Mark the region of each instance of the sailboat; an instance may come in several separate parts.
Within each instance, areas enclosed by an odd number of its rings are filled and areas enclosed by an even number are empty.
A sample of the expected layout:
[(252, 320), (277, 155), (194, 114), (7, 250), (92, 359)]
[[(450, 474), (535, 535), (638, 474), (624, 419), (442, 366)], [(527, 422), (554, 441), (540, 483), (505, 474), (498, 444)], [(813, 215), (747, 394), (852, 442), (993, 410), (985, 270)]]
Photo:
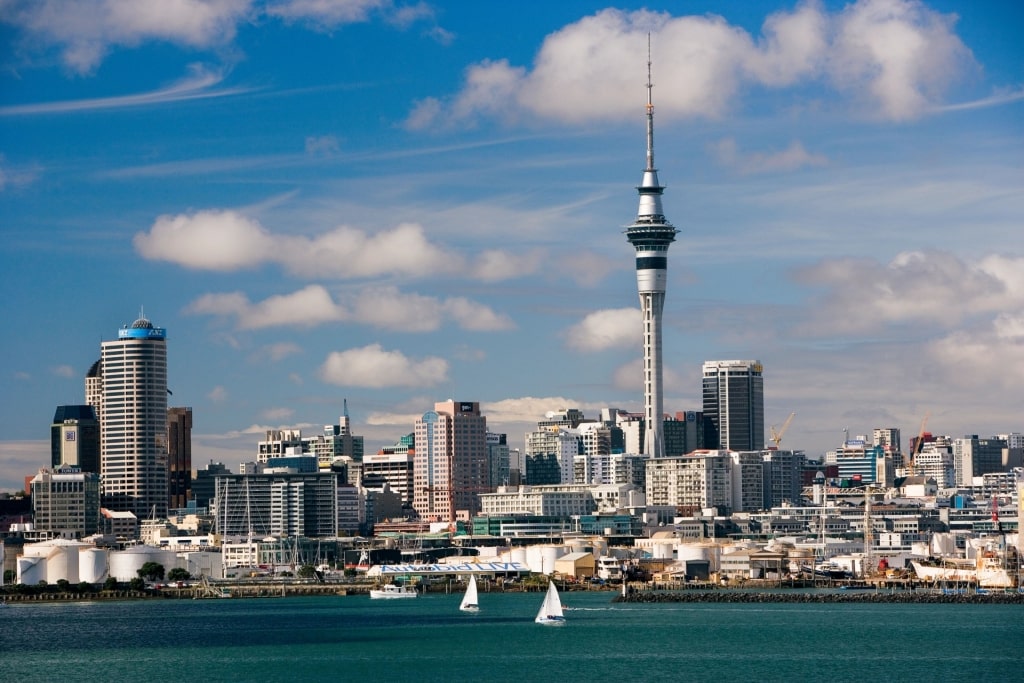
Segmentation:
[(535, 619), (536, 623), (545, 625), (558, 626), (566, 624), (562, 607), (557, 589), (553, 580), (551, 580), (545, 598)]
[(477, 582), (474, 574), (470, 574), (469, 581), (465, 592), (459, 607), (460, 610), (466, 612), (479, 612)]

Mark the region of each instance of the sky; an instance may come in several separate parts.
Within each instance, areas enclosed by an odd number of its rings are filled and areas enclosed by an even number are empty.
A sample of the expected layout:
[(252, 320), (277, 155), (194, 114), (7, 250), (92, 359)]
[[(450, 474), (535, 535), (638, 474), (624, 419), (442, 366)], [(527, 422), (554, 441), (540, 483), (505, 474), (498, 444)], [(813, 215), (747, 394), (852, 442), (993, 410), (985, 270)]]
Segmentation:
[(479, 401), (492, 431), (506, 433), (513, 449), (546, 412), (575, 406), (594, 418), (602, 407), (642, 411), (641, 331), (633, 252), (622, 231), (636, 216), (645, 153), (648, 35), (652, 62), (655, 154), (666, 216), (680, 231), (671, 249), (664, 321), (665, 410), (701, 410), (701, 365), (708, 359), (759, 359), (764, 365), (766, 425), (780, 426), (795, 412), (781, 445), (816, 456), (876, 427), (900, 427), (905, 445), (921, 430), (954, 436), (1024, 432), (1024, 4), (1010, 1), (711, 2), (406, 3), (384, 0), (0, 0), (0, 285), (4, 311), (0, 350), (0, 491), (15, 489), (48, 462), (49, 427), (56, 405), (84, 403), (84, 376), (105, 341), (142, 314), (168, 333), (170, 403), (194, 410), (193, 464), (248, 462), (268, 429), (299, 428), (309, 435), (337, 422), (346, 400), (353, 429), (373, 452), (412, 431), (414, 421), (441, 400)]

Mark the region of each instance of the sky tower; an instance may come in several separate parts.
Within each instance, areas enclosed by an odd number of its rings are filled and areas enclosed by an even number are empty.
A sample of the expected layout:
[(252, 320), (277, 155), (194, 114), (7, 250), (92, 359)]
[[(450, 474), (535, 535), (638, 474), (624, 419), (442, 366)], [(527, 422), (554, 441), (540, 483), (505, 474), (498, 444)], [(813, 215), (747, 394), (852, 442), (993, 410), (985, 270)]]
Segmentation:
[(678, 231), (665, 219), (660, 199), (665, 187), (660, 185), (654, 163), (653, 110), (651, 72), (650, 39), (648, 35), (647, 128), (647, 143), (646, 164), (641, 185), (637, 187), (639, 195), (639, 207), (636, 221), (625, 230), (627, 238), (636, 250), (637, 281), (643, 321), (644, 373), (644, 407), (645, 427), (644, 454), (651, 458), (665, 456), (663, 432), (662, 318), (667, 278), (667, 252)]

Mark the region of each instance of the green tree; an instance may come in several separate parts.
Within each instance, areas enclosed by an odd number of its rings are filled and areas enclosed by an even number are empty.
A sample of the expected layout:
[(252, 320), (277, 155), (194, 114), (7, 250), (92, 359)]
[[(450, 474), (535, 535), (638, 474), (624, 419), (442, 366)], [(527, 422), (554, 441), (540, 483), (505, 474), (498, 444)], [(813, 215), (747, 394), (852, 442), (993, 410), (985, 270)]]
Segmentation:
[(300, 567), (297, 572), (298, 577), (303, 578), (312, 578), (316, 576), (316, 572), (314, 566), (310, 564), (307, 564)]
[(68, 592), (70, 586), (70, 582), (66, 579), (60, 579), (56, 583), (57, 586), (60, 592)]
[(137, 577), (130, 580), (129, 585), (129, 589), (135, 591), (142, 591), (145, 587), (145, 582), (141, 577)]
[(153, 581), (163, 580), (165, 573), (165, 569), (163, 565), (159, 563), (150, 561), (145, 563), (137, 572), (138, 576), (142, 579)]
[(93, 589), (93, 585), (89, 582), (81, 581), (77, 586), (77, 592), (81, 594), (91, 593)]
[(167, 572), (167, 579), (174, 582), (187, 580), (191, 578), (190, 574), (185, 568), (175, 567)]
[(108, 576), (103, 585), (104, 590), (116, 590), (118, 587), (118, 582), (116, 578), (112, 576)]
[(5, 570), (3, 573), (3, 581), (5, 585), (12, 584), (15, 582), (16, 576), (16, 572), (13, 570)]

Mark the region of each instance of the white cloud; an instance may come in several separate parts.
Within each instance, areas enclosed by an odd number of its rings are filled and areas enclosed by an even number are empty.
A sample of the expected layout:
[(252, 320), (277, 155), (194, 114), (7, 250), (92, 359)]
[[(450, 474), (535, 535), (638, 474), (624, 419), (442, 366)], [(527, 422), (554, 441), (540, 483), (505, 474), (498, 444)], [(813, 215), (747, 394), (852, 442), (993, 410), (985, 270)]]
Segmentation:
[[(465, 272), (463, 257), (431, 242), (420, 225), (408, 223), (371, 234), (345, 225), (315, 236), (273, 234), (252, 218), (233, 210), (207, 210), (194, 213), (158, 217), (148, 233), (138, 232), (132, 241), (138, 253), (149, 260), (166, 261), (189, 268), (219, 271), (231, 271), (277, 263), (293, 275), (306, 278), (321, 277), (348, 279), (388, 276), (418, 277)], [(495, 270), (482, 273), (488, 279), (495, 279)], [(496, 260), (495, 254), (488, 254), (485, 259)]]
[(410, 359), (399, 351), (386, 351), (377, 343), (368, 346), (330, 353), (320, 369), (322, 380), (332, 385), (371, 388), (400, 387), (429, 387), (447, 380), (448, 364), (443, 358), (429, 357), (419, 360)]
[[(6, 162), (4, 155), (0, 153), (0, 192), (3, 192), (9, 188), (19, 188), (31, 184), (36, 178), (38, 174), (36, 169), (14, 166)], [(0, 107), (0, 114), (4, 109)]]
[(0, 116), (11, 116), (44, 113), (48, 114), (133, 107), (188, 100), (221, 97), (248, 92), (248, 88), (214, 88), (226, 77), (223, 69), (211, 68), (201, 64), (193, 64), (188, 66), (189, 74), (182, 79), (163, 88), (142, 93), (109, 97), (14, 105), (0, 107)]
[(23, 42), (30, 48), (57, 46), (61, 51), (61, 59), (66, 67), (79, 74), (88, 74), (95, 70), (113, 47), (133, 47), (145, 41), (156, 40), (202, 49), (225, 45), (234, 39), (237, 23), (249, 13), (251, 0), (77, 0), (73, 2), (58, 0), (14, 0), (5, 4), (5, 21), (21, 28)]
[(759, 38), (715, 15), (673, 17), (666, 13), (607, 9), (570, 24), (547, 37), (535, 57), (532, 69), (510, 64), (507, 60), (482, 61), (467, 68), (463, 89), (450, 98), (427, 98), (416, 103), (405, 124), (415, 130), (471, 123), (479, 117), (493, 117), (507, 122), (530, 116), (570, 123), (599, 120), (619, 120), (636, 115), (644, 100), (640, 76), (645, 68), (647, 36), (652, 34), (654, 101), (662, 117), (696, 116), (721, 117), (746, 86), (781, 88), (826, 79), (841, 90), (869, 103), (884, 119), (901, 120), (922, 115), (972, 58), (953, 31), (954, 17), (929, 10), (914, 0), (861, 0), (835, 15), (827, 15), (817, 2), (803, 2), (791, 12), (778, 12), (766, 18)]
[(806, 284), (826, 288), (814, 320), (804, 331), (825, 335), (859, 332), (866, 334), (893, 324), (921, 323), (948, 329), (970, 317), (987, 314), (991, 315), (1024, 308), (1024, 258), (991, 257), (973, 264), (945, 252), (903, 252), (886, 265), (867, 259), (829, 259), (797, 272), (797, 279)]
[(974, 60), (970, 52), (953, 31), (956, 15), (943, 15), (911, 0), (862, 0), (845, 8), (836, 19), (836, 36), (829, 58), (829, 70), (835, 85), (880, 106), (879, 116), (893, 120), (904, 120), (918, 117), (931, 107), (934, 100), (965, 65)]
[(301, 347), (296, 344), (288, 342), (279, 343), (268, 345), (262, 348), (257, 355), (260, 359), (264, 358), (273, 362), (277, 362), (289, 356), (303, 352)]
[(642, 341), (642, 324), (640, 311), (636, 308), (624, 308), (622, 309), (607, 309), (588, 314), (585, 318), (565, 332), (566, 344), (571, 349), (587, 352), (599, 351), (615, 348), (636, 348)]
[(277, 407), (264, 410), (261, 414), (262, 418), (268, 420), (281, 421), (286, 420), (294, 415), (294, 410), (286, 407)]
[(322, 29), (327, 29), (344, 24), (359, 23), (368, 21), (372, 12), (391, 6), (390, 0), (268, 0), (266, 14), (288, 21), (301, 21)]
[(340, 146), (336, 137), (332, 135), (326, 135), (324, 136), (307, 136), (305, 140), (305, 152), (310, 155), (328, 156), (336, 154), (340, 151)]
[(207, 394), (207, 398), (214, 403), (222, 403), (226, 401), (228, 397), (228, 391), (223, 385), (217, 385)]
[(514, 328), (514, 324), (508, 316), (496, 312), (485, 305), (460, 297), (441, 299), (401, 291), (394, 287), (367, 286), (356, 291), (343, 294), (339, 303), (322, 285), (310, 285), (293, 293), (273, 296), (254, 304), (242, 293), (205, 294), (186, 306), (185, 313), (234, 318), (239, 329), (259, 329), (282, 326), (310, 327), (333, 322), (350, 322), (390, 330), (408, 332), (429, 332), (439, 329), (446, 320), (454, 321), (461, 329), (476, 331), (500, 331)]
[(76, 376), (74, 368), (68, 365), (60, 365), (52, 368), (51, 372), (56, 376), (64, 378), (72, 378)]
[(805, 166), (822, 166), (828, 164), (828, 159), (823, 155), (809, 153), (799, 141), (793, 141), (788, 148), (780, 152), (770, 153), (755, 153), (741, 154), (734, 139), (726, 138), (711, 146), (712, 150), (721, 165), (734, 169), (742, 174), (773, 173), (796, 170)]
[[(618, 390), (638, 395), (638, 400), (643, 401), (644, 379), (643, 357), (638, 357), (633, 360), (618, 367), (612, 375), (612, 386)], [(662, 380), (666, 395), (672, 392), (677, 388), (683, 388), (691, 386), (691, 378), (682, 375), (667, 367), (663, 367), (663, 373)], [(666, 408), (666, 412), (670, 412), (670, 408)]]

